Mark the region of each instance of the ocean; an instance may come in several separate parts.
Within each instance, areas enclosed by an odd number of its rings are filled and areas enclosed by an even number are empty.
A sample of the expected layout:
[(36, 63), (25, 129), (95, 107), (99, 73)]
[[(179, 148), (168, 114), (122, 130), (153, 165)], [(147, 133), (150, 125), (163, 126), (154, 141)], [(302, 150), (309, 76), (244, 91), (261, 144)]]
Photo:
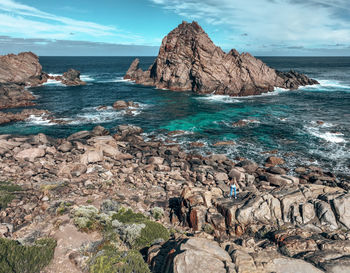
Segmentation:
[[(91, 129), (99, 124), (113, 131), (119, 124), (130, 124), (143, 127), (146, 138), (170, 139), (180, 144), (187, 150), (202, 154), (223, 153), (231, 158), (242, 157), (261, 163), (270, 155), (281, 156), (286, 160), (286, 166), (292, 170), (295, 166), (315, 165), (329, 170), (339, 175), (349, 175), (350, 161), (350, 57), (260, 57), (263, 61), (273, 68), (284, 71), (294, 69), (318, 80), (320, 85), (305, 87), (292, 91), (278, 89), (274, 92), (258, 96), (236, 98), (226, 96), (204, 95), (196, 95), (189, 92), (174, 92), (137, 85), (122, 78), (131, 63), (135, 57), (41, 57), (40, 61), (45, 72), (52, 74), (61, 74), (71, 68), (81, 71), (81, 79), (87, 82), (87, 86), (68, 87), (51, 80), (43, 86), (29, 89), (37, 98), (35, 108), (48, 110), (65, 123), (58, 125), (39, 118), (31, 118), (24, 122), (13, 123), (0, 126), (0, 134), (13, 134), (24, 135), (42, 133), (56, 137), (66, 137), (77, 131)], [(134, 101), (141, 106), (131, 113), (113, 110), (112, 105), (116, 100)], [(146, 70), (153, 62), (155, 57), (140, 57), (141, 67)], [(217, 141), (234, 141), (235, 145), (221, 146), (213, 146)], [(181, 129), (185, 133), (169, 136), (168, 132)], [(245, 121), (246, 126), (235, 126), (234, 122)], [(193, 142), (200, 142), (203, 147), (194, 147)], [(98, 106), (108, 106), (101, 110)], [(22, 108), (7, 110), (18, 111)]]

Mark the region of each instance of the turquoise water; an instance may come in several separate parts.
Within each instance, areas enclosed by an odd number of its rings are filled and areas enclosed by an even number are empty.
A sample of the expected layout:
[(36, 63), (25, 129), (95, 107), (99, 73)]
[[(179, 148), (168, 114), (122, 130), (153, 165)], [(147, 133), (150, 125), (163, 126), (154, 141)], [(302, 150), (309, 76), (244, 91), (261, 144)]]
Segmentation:
[[(315, 164), (345, 174), (349, 174), (350, 160), (349, 156), (350, 124), (350, 58), (290, 58), (278, 57), (262, 58), (268, 65), (281, 70), (295, 69), (319, 80), (322, 84), (293, 91), (278, 90), (265, 95), (242, 98), (232, 98), (225, 96), (200, 96), (187, 92), (174, 92), (141, 86), (123, 80), (122, 77), (134, 58), (130, 57), (44, 57), (40, 59), (45, 71), (52, 74), (60, 74), (71, 67), (81, 71), (83, 80), (87, 81), (87, 86), (67, 87), (53, 81), (43, 86), (30, 89), (38, 98), (36, 108), (48, 110), (67, 124), (56, 125), (39, 118), (33, 118), (26, 121), (0, 126), (0, 133), (23, 134), (32, 134), (42, 132), (55, 137), (65, 137), (77, 131), (91, 129), (98, 124), (113, 130), (118, 124), (133, 124), (144, 128), (146, 137), (168, 138), (168, 131), (181, 130), (185, 133), (169, 137), (175, 141), (181, 143), (183, 147), (202, 154), (213, 153), (224, 153), (233, 158), (239, 156), (262, 162), (268, 155), (265, 151), (278, 150), (278, 155), (289, 156), (287, 160), (289, 167), (306, 164)], [(114, 111), (111, 106), (118, 99), (135, 101), (141, 105), (131, 116), (124, 111)], [(214, 142), (233, 139), (235, 145), (224, 147), (213, 147)], [(144, 69), (149, 67), (155, 58), (140, 58)], [(188, 144), (192, 142), (203, 142), (205, 147), (193, 148)], [(233, 123), (245, 119), (248, 125), (236, 128)], [(106, 110), (97, 110), (100, 105), (108, 106)], [(321, 126), (316, 121), (324, 122)], [(10, 109), (16, 111), (22, 109)]]

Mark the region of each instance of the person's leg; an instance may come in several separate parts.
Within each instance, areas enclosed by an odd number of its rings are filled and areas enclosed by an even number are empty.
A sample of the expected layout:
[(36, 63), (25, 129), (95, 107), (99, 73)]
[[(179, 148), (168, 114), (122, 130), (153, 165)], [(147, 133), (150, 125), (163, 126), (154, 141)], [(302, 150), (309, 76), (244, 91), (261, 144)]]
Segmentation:
[(237, 195), (236, 186), (234, 184), (234, 198), (237, 199)]
[(233, 188), (234, 187), (230, 186), (230, 197), (232, 197), (233, 193)]

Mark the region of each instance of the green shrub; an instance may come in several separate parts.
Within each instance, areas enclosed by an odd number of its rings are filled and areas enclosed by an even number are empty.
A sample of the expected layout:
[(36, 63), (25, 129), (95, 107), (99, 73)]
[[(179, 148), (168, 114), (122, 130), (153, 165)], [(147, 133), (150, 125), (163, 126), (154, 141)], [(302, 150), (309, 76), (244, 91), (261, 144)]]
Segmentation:
[(70, 202), (62, 201), (59, 205), (56, 210), (56, 214), (58, 215), (62, 215), (68, 212), (69, 212), (69, 207), (73, 205)]
[(23, 190), (22, 189), (20, 186), (11, 184), (12, 183), (6, 182), (0, 182), (0, 209), (5, 209), (10, 202), (15, 198), (15, 192)]
[(90, 267), (90, 273), (117, 273), (115, 272), (122, 273), (150, 273), (148, 266), (144, 261), (142, 256), (139, 252), (131, 250), (132, 251), (120, 251), (109, 249), (110, 250), (105, 250), (98, 254), (92, 261), (93, 261)]
[(144, 224), (134, 224), (136, 223), (128, 224), (124, 224), (117, 220), (113, 220), (112, 224), (111, 225), (115, 232), (119, 235), (120, 239), (126, 243), (130, 246), (133, 246), (137, 238), (138, 239), (141, 235), (141, 231), (147, 226)]
[(141, 230), (141, 235), (140, 237), (136, 239), (134, 246), (135, 247), (139, 249), (150, 246), (153, 243), (157, 240), (162, 240), (166, 241), (169, 240), (170, 236), (168, 231), (164, 226), (159, 223), (154, 222), (149, 220), (143, 223), (147, 226)]
[(26, 245), (22, 245), (17, 241), (6, 239), (0, 238), (0, 272), (13, 273), (35, 273), (40, 272), (43, 268), (49, 264), (54, 254), (54, 250), (56, 246), (56, 241), (53, 239), (41, 239), (36, 241), (35, 244), (30, 246)]
[[(139, 213), (135, 213), (131, 209), (127, 210), (121, 210), (112, 218), (120, 222), (119, 225), (117, 222), (113, 221), (117, 231), (121, 235), (121, 239), (128, 243), (132, 247), (139, 249), (149, 246), (156, 240), (160, 239), (165, 241), (169, 239), (170, 236), (168, 230), (164, 226), (159, 223), (153, 222), (146, 218), (143, 214)], [(139, 231), (141, 226), (141, 233)]]
[(164, 217), (164, 212), (163, 208), (158, 207), (154, 207), (152, 210), (152, 217), (153, 215), (154, 219), (159, 220)]
[(89, 206), (81, 206), (73, 210), (72, 212), (74, 216), (74, 223), (79, 229), (87, 231), (92, 230), (98, 229), (99, 228), (99, 224), (97, 220), (98, 212), (99, 212), (97, 208), (91, 205), (87, 205)]
[(143, 222), (148, 219), (142, 214), (140, 213), (135, 213), (130, 209), (127, 210), (123, 208), (119, 210), (117, 214), (113, 216), (113, 220), (117, 220), (125, 224), (136, 223), (143, 223)]

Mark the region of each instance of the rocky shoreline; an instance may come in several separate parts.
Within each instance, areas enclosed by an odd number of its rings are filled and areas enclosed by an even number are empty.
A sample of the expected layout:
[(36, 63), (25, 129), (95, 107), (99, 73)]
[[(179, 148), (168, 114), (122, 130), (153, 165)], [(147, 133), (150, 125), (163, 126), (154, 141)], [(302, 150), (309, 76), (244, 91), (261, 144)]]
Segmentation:
[[(198, 267), (203, 272), (345, 272), (350, 270), (350, 203), (349, 182), (315, 166), (300, 166), (294, 170), (297, 176), (289, 176), (284, 166), (284, 159), (273, 157), (267, 158), (266, 167), (247, 160), (233, 161), (222, 155), (215, 154), (205, 157), (184, 152), (178, 144), (144, 139), (141, 128), (122, 124), (114, 135), (100, 125), (92, 131), (78, 132), (65, 139), (55, 139), (42, 134), (31, 136), (0, 135), (0, 169), (2, 198), (0, 216), (0, 229), (2, 237), (18, 241), (25, 246), (41, 238), (54, 238), (57, 242), (52, 261), (42, 272), (104, 272), (99, 266), (116, 266), (108, 262), (126, 257), (125, 262), (117, 266), (136, 265), (140, 268), (139, 272), (189, 272)], [(238, 200), (229, 197), (229, 185), (234, 179), (239, 186)], [(146, 231), (154, 227), (158, 232), (152, 231), (153, 238)]]

